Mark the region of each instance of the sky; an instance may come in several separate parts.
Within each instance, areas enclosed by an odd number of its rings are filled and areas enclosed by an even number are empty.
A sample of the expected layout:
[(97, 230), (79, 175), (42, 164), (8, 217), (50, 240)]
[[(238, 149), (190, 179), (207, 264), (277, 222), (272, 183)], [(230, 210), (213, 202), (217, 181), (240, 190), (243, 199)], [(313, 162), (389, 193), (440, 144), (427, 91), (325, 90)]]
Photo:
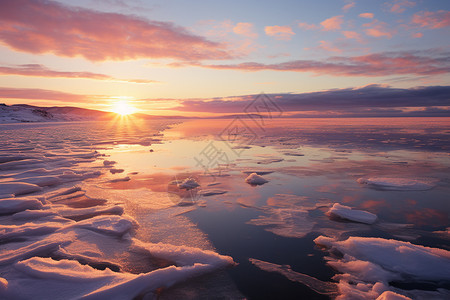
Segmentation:
[(20, 0), (0, 0), (0, 102), (8, 104), (27, 104), (41, 106), (73, 106), (110, 111), (125, 103), (139, 112), (156, 115), (211, 116), (227, 113), (243, 113), (246, 106), (263, 92), (288, 116), (450, 116), (450, 0), (407, 0), (379, 1), (375, 0), (267, 1), (205, 1), (85, 0), (74, 1)]

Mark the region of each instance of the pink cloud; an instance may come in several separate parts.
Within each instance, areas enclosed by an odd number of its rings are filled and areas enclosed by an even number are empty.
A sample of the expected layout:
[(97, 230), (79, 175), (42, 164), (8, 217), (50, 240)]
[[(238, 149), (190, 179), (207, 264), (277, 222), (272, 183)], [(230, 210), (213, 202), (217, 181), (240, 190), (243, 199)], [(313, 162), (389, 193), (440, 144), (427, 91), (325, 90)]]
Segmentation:
[(233, 27), (233, 32), (239, 35), (241, 35), (252, 38), (256, 38), (258, 36), (256, 32), (254, 32), (254, 26), (252, 23), (248, 23), (240, 22), (241, 23), (237, 23), (236, 26)]
[(412, 20), (413, 23), (419, 25), (420, 27), (424, 27), (432, 29), (435, 29), (442, 28), (450, 26), (450, 11), (440, 10), (441, 11), (431, 12), (425, 11), (414, 14)]
[(387, 25), (385, 22), (377, 21), (379, 20), (374, 20), (373, 22), (367, 23), (362, 26), (367, 27), (368, 27), (365, 31), (366, 34), (373, 37), (381, 37), (392, 38), (395, 32), (391, 28), (391, 30), (387, 28), (388, 23)]
[(119, 79), (103, 74), (88, 72), (78, 72), (58, 71), (49, 69), (44, 66), (37, 64), (25, 64), (27, 65), (11, 66), (6, 67), (4, 66), (0, 66), (0, 75), (12, 75), (27, 76), (40, 77), (63, 78), (75, 78), (84, 79), (105, 80), (122, 82), (139, 83), (155, 83), (159, 82), (154, 80), (138, 79)]
[(298, 22), (298, 27), (305, 30), (314, 30), (319, 28), (320, 27), (314, 24), (309, 24), (304, 22), (300, 22), (299, 24)]
[(197, 64), (197, 66), (216, 69), (226, 69), (248, 71), (259, 71), (266, 70), (281, 71), (304, 72), (311, 72), (320, 75), (349, 76), (388, 76), (398, 74), (423, 75), (429, 75), (446, 74), (450, 73), (450, 60), (447, 54), (443, 53), (433, 53), (433, 51), (428, 51), (431, 53), (411, 52), (395, 52), (377, 53), (360, 56), (346, 57), (333, 57), (323, 60), (301, 60), (289, 61), (277, 64), (265, 64), (254, 62), (226, 65), (205, 65)]
[(374, 15), (373, 13), (362, 13), (358, 15), (360, 16), (359, 17), (371, 19), (375, 16)]
[(348, 3), (342, 7), (342, 9), (344, 12), (348, 12), (347, 11), (355, 6), (355, 2), (350, 2)]
[(406, 9), (406, 8), (415, 6), (416, 4), (415, 2), (406, 0), (397, 0), (393, 2), (395, 3), (388, 4), (390, 7), (390, 12), (397, 13), (401, 13), (405, 11)]
[(117, 60), (124, 60), (144, 58), (172, 58), (186, 60), (219, 59), (227, 59), (232, 58), (222, 44), (210, 41), (202, 37), (191, 34), (183, 28), (167, 22), (150, 21), (136, 16), (102, 12), (81, 8), (70, 7), (53, 1), (37, 0), (17, 0), (13, 1), (0, 1), (0, 42), (14, 50), (37, 54), (44, 53), (51, 53), (59, 56), (70, 57), (80, 56), (92, 61)]
[(415, 33), (411, 35), (413, 36), (411, 37), (415, 38), (419, 38), (423, 37), (423, 33)]
[(352, 31), (342, 31), (342, 34), (348, 39), (354, 39), (358, 41), (362, 41), (361, 35), (359, 33)]
[(317, 47), (320, 49), (322, 49), (326, 51), (331, 52), (342, 53), (342, 50), (335, 46), (330, 42), (322, 40), (322, 41), (318, 42), (321, 44)]
[(266, 26), (265, 28), (265, 32), (267, 35), (279, 40), (290, 40), (293, 35), (295, 35), (295, 34), (290, 26)]
[(343, 16), (341, 15), (339, 16), (335, 16), (325, 20), (319, 24), (323, 25), (322, 26), (324, 31), (332, 31), (340, 29), (343, 22)]
[(43, 89), (21, 88), (14, 88), (0, 87), (0, 97), (7, 99), (25, 99), (58, 101), (67, 102), (92, 102), (92, 100), (100, 96), (91, 96), (76, 94), (68, 93), (59, 91)]

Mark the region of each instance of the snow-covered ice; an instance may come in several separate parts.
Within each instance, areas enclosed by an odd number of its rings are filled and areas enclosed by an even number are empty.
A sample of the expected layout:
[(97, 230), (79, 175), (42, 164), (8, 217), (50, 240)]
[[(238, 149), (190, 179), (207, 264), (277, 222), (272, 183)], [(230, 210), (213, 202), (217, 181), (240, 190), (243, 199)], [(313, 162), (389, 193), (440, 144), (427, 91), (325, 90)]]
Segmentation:
[(256, 173), (251, 173), (245, 180), (246, 183), (253, 185), (262, 185), (268, 182), (266, 179)]
[(356, 222), (364, 223), (368, 224), (372, 224), (377, 220), (377, 216), (376, 215), (366, 211), (359, 210), (355, 210), (350, 207), (342, 205), (338, 203), (334, 203), (332, 207), (328, 210), (328, 215), (332, 216), (336, 216), (340, 218)]
[(427, 179), (429, 180), (421, 179), (408, 178), (386, 177), (374, 177), (370, 178), (360, 178), (356, 181), (361, 184), (365, 184), (371, 187), (378, 189), (387, 190), (410, 191), (422, 191), (431, 189), (435, 187), (435, 180)]

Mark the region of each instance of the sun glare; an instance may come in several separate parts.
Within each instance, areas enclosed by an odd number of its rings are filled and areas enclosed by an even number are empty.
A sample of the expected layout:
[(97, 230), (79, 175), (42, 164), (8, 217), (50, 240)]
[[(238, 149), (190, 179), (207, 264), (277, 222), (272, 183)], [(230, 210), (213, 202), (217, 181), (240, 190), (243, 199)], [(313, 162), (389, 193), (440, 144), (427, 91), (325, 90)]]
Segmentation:
[(125, 100), (119, 100), (121, 101), (117, 101), (113, 106), (113, 112), (114, 112), (123, 116), (132, 114), (136, 112), (138, 110), (132, 106)]

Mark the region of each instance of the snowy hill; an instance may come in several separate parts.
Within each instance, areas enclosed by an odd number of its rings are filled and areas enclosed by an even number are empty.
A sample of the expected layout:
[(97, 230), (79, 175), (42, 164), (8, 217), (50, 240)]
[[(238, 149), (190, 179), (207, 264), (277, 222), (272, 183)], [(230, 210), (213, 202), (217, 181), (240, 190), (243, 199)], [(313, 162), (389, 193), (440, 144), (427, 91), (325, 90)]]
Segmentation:
[(72, 107), (39, 107), (35, 106), (18, 104), (9, 106), (4, 104), (0, 104), (0, 123), (36, 122), (52, 122), (75, 121), (102, 120), (110, 119), (116, 115), (115, 113)]

